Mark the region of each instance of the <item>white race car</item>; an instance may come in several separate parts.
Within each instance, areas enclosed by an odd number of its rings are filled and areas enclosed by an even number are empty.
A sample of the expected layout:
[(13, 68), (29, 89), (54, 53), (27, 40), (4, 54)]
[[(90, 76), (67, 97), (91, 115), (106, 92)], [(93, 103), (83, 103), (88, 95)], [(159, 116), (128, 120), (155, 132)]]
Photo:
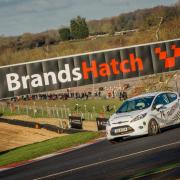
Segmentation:
[(174, 92), (156, 92), (142, 95), (126, 100), (120, 107), (115, 114), (111, 116), (107, 123), (106, 128), (107, 139), (112, 142), (115, 142), (120, 139), (124, 137), (136, 136), (149, 134), (150, 135), (155, 135), (160, 132), (160, 129), (169, 126), (174, 125), (180, 123), (180, 98), (178, 93)]

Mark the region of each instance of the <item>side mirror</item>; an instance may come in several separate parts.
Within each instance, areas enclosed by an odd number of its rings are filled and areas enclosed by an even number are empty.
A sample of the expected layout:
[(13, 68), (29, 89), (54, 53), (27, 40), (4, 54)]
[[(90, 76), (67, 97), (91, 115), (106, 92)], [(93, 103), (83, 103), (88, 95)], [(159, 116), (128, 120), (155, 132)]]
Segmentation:
[(164, 105), (163, 104), (160, 104), (156, 105), (156, 110), (159, 111), (159, 110), (164, 108)]

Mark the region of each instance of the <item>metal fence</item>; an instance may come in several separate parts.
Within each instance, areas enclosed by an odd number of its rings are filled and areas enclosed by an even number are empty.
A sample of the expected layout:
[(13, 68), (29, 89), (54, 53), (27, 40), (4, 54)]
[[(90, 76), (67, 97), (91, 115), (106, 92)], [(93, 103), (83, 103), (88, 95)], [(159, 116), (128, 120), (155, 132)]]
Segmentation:
[(37, 106), (35, 102), (34, 101), (34, 105), (21, 105), (13, 103), (0, 102), (0, 110), (1, 114), (6, 116), (13, 115), (26, 115), (35, 118), (50, 118), (67, 119), (72, 115), (76, 116), (80, 116), (83, 118), (81, 119), (90, 120), (94, 120), (98, 117), (102, 117), (109, 118), (111, 114), (115, 112), (116, 111), (116, 107), (114, 106), (111, 112), (106, 112), (106, 108), (104, 105), (102, 108), (102, 112), (100, 113), (96, 112), (95, 106), (94, 108), (93, 106), (91, 112), (86, 112), (86, 110), (83, 111), (83, 112), (77, 109), (78, 110), (71, 110), (69, 107), (65, 106), (66, 105), (60, 107), (56, 105), (52, 107), (53, 106), (48, 106), (48, 104), (46, 102), (44, 106)]

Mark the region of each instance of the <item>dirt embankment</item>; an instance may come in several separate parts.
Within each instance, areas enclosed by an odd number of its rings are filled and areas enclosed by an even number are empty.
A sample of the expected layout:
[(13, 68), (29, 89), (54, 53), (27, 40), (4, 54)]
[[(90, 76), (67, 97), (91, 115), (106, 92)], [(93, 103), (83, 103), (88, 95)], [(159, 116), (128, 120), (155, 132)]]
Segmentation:
[(43, 129), (37, 129), (24, 127), (13, 125), (12, 125), (5, 123), (0, 123), (0, 152), (11, 149), (16, 147), (23, 146), (29, 144), (36, 143), (34, 142), (39, 142), (56, 137), (63, 136), (67, 134), (60, 134), (56, 133)]
[[(56, 137), (67, 135), (68, 134), (59, 134), (42, 128), (42, 129), (29, 128), (5, 123), (0, 123), (0, 152), (14, 148), (37, 142), (39, 142)], [(28, 116), (23, 115), (20, 115), (16, 116), (12, 116), (4, 117), (2, 118), (9, 119), (14, 119), (31, 122), (36, 122), (42, 124), (47, 124), (54, 125), (58, 127), (68, 128), (68, 121), (66, 120), (62, 120), (54, 118), (32, 118)], [(95, 121), (84, 121), (83, 124), (83, 129), (88, 130), (97, 131), (97, 126)]]

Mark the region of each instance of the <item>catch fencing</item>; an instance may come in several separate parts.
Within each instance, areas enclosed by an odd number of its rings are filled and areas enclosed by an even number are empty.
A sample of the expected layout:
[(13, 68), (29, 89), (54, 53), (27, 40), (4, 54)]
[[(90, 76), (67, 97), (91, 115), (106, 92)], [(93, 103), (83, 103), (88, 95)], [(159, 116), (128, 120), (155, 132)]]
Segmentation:
[(107, 111), (107, 107), (105, 106), (102, 107), (102, 111), (100, 112), (96, 112), (96, 109), (93, 105), (92, 110), (89, 111), (91, 112), (86, 112), (86, 110), (72, 110), (68, 107), (65, 105), (61, 106), (61, 107), (56, 105), (52, 106), (49, 106), (48, 103), (44, 103), (46, 104), (43, 106), (36, 105), (36, 103), (35, 101), (33, 105), (21, 105), (11, 102), (9, 103), (5, 102), (1, 102), (0, 105), (0, 111), (4, 116), (15, 115), (25, 115), (29, 116), (33, 118), (52, 118), (65, 119), (69, 119), (69, 116), (73, 115), (76, 116), (80, 116), (82, 119), (87, 120), (94, 120), (98, 117), (102, 117), (109, 118), (111, 114), (115, 112), (117, 108), (116, 106), (112, 106), (110, 112)]

